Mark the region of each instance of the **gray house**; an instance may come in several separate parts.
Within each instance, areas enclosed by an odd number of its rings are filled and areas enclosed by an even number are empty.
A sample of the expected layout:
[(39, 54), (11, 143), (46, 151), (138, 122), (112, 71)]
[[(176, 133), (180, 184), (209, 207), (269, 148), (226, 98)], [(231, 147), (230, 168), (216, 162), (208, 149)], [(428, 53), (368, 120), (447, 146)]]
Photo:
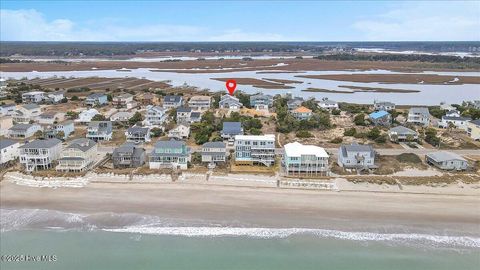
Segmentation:
[(243, 129), (240, 122), (224, 122), (222, 131), (221, 136), (224, 139), (232, 139), (237, 135), (243, 135)]
[(375, 151), (371, 145), (362, 145), (355, 143), (348, 145), (343, 145), (339, 148), (338, 157), (338, 165), (345, 168), (352, 169), (367, 169), (378, 168), (375, 164)]
[(454, 153), (445, 151), (440, 151), (436, 152), (430, 153), (426, 155), (426, 163), (432, 165), (440, 169), (447, 170), (463, 170), (467, 169), (468, 165), (467, 160), (460, 156)]
[(414, 141), (418, 140), (418, 133), (415, 131), (411, 129), (407, 128), (403, 126), (396, 126), (398, 127), (391, 128), (388, 132), (389, 139), (394, 142), (407, 141)]
[(250, 106), (258, 110), (265, 109), (267, 109), (273, 105), (273, 96), (269, 95), (266, 95), (261, 93), (257, 93), (257, 94), (250, 96)]
[(423, 126), (429, 126), (430, 124), (430, 114), (428, 108), (424, 107), (411, 107), (409, 111), (407, 121), (407, 123), (410, 123)]
[(125, 143), (125, 144), (115, 149), (114, 150), (112, 156), (112, 160), (114, 168), (127, 168), (140, 167), (144, 165), (146, 161), (146, 153), (144, 148), (140, 148), (131, 143)]
[(109, 121), (93, 121), (89, 123), (87, 130), (86, 138), (93, 140), (96, 142), (99, 141), (110, 141), (112, 138), (113, 131), (112, 127), (112, 123)]
[(227, 154), (226, 149), (226, 144), (222, 142), (208, 142), (203, 144), (202, 149), (202, 162), (214, 163), (225, 162)]
[(166, 109), (178, 108), (178, 107), (182, 106), (183, 102), (183, 98), (182, 96), (174, 95), (166, 95), (163, 100), (163, 107)]

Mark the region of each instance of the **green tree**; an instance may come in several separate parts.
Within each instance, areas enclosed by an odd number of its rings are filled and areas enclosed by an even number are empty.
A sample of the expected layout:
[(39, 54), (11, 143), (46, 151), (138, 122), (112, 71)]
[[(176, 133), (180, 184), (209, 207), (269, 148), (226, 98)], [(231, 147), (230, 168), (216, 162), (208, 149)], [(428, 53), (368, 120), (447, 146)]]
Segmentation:
[(134, 114), (128, 121), (130, 125), (133, 125), (139, 122), (143, 121), (143, 117), (140, 112), (136, 111), (138, 112), (135, 112)]
[(357, 132), (357, 130), (353, 127), (349, 129), (346, 129), (344, 132), (344, 136), (354, 136)]
[(354, 121), (355, 125), (360, 126), (364, 126), (366, 125), (365, 118), (365, 114), (361, 113), (359, 114), (358, 114), (354, 117)]
[(104, 121), (106, 120), (105, 116), (104, 116), (101, 114), (97, 114), (90, 120), (95, 121)]

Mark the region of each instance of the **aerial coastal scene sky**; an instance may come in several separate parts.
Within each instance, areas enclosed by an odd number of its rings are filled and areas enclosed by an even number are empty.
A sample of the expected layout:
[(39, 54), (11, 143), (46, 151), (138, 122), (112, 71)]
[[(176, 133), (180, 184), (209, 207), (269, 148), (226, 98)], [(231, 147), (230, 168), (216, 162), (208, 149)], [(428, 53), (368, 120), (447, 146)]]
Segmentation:
[(15, 1), (1, 0), (1, 41), (8, 41), (413, 41), (480, 41), (480, 1), (355, 1), (175, 1)]

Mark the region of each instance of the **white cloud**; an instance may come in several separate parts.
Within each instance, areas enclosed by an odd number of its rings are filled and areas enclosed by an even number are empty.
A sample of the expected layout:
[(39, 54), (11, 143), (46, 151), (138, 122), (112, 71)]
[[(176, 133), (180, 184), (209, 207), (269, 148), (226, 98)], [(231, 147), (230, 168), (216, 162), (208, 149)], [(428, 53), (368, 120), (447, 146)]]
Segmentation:
[(437, 41), (480, 41), (480, 2), (473, 1), (471, 2), (412, 2), (404, 3), (393, 9), (385, 13), (375, 17), (368, 19), (359, 20), (352, 25), (355, 29), (363, 33), (366, 40), (392, 41), (409, 41), (414, 40)]
[(130, 26), (123, 26), (120, 21), (113, 18), (90, 20), (82, 26), (68, 19), (57, 19), (49, 22), (41, 13), (33, 9), (27, 10), (8, 10), (2, 9), (0, 12), (0, 40), (31, 41), (273, 41), (284, 40), (284, 37), (278, 34), (270, 33), (245, 32), (240, 29), (234, 29), (219, 33), (201, 27), (185, 25), (169, 25), (161, 24)]

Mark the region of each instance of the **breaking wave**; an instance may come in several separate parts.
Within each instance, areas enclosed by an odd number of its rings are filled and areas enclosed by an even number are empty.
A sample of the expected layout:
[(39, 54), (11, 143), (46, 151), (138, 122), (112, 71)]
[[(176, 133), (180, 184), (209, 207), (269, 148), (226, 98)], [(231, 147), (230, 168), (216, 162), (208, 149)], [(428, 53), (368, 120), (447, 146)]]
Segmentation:
[(468, 236), (454, 236), (412, 233), (387, 233), (365, 232), (354, 232), (324, 229), (308, 228), (259, 228), (213, 225), (205, 226), (204, 222), (191, 226), (196, 223), (191, 221), (183, 223), (178, 221), (170, 221), (154, 216), (134, 214), (117, 214), (113, 213), (91, 214), (75, 214), (51, 210), (35, 209), (22, 209), (18, 210), (0, 209), (0, 228), (2, 232), (31, 229), (91, 230), (96, 230), (119, 233), (128, 233), (144, 235), (182, 236), (187, 237), (247, 237), (263, 239), (284, 238), (297, 235), (307, 235), (316, 237), (355, 241), (369, 241), (397, 243), (435, 247), (474, 248), (480, 248), (480, 238)]

